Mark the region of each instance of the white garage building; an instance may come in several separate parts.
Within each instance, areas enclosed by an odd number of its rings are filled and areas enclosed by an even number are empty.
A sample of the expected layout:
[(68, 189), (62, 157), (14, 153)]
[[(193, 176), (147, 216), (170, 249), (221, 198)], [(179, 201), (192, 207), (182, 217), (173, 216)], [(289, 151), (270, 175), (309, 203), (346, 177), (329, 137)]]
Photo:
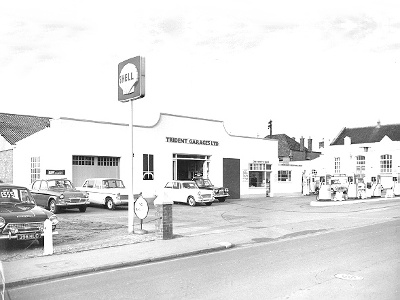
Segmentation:
[[(145, 197), (152, 197), (158, 194), (167, 181), (174, 179), (191, 179), (197, 172), (208, 178), (216, 185), (228, 187), (232, 198), (238, 198), (252, 196), (266, 196), (269, 187), (269, 197), (277, 193), (283, 193), (289, 187), (278, 182), (278, 140), (231, 135), (227, 132), (222, 121), (161, 113), (157, 123), (151, 126), (133, 126), (134, 153), (133, 166), (133, 189), (135, 193), (142, 192)], [(61, 117), (50, 121), (50, 126), (16, 143), (13, 152), (13, 183), (28, 186), (35, 178), (64, 177), (71, 178), (75, 186), (80, 187), (86, 177), (115, 177), (123, 179), (129, 188), (131, 171), (130, 160), (131, 150), (129, 124), (93, 121)]]

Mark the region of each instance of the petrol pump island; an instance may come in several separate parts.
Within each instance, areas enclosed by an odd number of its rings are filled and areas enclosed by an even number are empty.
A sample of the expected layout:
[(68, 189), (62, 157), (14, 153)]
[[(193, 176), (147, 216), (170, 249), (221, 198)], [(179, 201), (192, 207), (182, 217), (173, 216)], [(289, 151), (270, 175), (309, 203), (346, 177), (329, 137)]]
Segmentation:
[(386, 180), (385, 188), (382, 184), (382, 179), (380, 175), (368, 178), (363, 174), (354, 174), (350, 176), (343, 174), (338, 174), (330, 175), (328, 174), (323, 176), (311, 175), (303, 177), (303, 195), (307, 195), (316, 194), (316, 201), (341, 201), (362, 199), (375, 198), (392, 198), (400, 195), (400, 174), (392, 177), (389, 183)]

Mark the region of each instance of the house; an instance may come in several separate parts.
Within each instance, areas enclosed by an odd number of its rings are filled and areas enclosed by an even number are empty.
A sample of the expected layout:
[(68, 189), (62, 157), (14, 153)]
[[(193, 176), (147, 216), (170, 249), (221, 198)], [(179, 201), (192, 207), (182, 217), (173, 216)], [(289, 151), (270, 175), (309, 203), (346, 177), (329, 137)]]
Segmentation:
[(0, 113), (0, 180), (4, 182), (11, 183), (13, 182), (13, 153), (16, 143), (50, 126), (50, 118), (46, 117), (42, 117), (4, 113)]

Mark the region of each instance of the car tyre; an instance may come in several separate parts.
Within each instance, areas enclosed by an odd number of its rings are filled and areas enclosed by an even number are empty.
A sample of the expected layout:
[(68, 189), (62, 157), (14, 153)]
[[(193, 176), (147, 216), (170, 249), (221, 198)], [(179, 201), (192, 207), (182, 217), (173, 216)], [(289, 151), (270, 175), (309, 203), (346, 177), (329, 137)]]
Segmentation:
[(81, 212), (85, 212), (87, 208), (86, 204), (85, 206), (83, 206), (79, 207), (79, 211)]
[(106, 206), (109, 210), (113, 210), (115, 209), (115, 205), (112, 199), (111, 198), (107, 198), (106, 201)]
[(220, 198), (218, 198), (218, 201), (221, 202), (225, 202), (226, 198), (224, 197)]
[(193, 207), (196, 206), (196, 202), (193, 196), (189, 196), (187, 202), (188, 200), (188, 204)]
[(212, 204), (212, 202), (208, 202), (204, 204), (207, 206), (211, 206)]
[(49, 211), (56, 214), (57, 213), (59, 212), (59, 208), (58, 208), (54, 199), (53, 199), (49, 201)]

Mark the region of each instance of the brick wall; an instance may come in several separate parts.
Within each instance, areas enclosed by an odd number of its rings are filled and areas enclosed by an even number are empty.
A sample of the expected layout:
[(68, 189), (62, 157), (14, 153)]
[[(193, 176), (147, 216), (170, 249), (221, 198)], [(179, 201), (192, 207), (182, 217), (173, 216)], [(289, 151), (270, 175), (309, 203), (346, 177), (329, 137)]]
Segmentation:
[(8, 150), (0, 151), (0, 180), (6, 183), (13, 183), (13, 151), (14, 150), (10, 149)]

